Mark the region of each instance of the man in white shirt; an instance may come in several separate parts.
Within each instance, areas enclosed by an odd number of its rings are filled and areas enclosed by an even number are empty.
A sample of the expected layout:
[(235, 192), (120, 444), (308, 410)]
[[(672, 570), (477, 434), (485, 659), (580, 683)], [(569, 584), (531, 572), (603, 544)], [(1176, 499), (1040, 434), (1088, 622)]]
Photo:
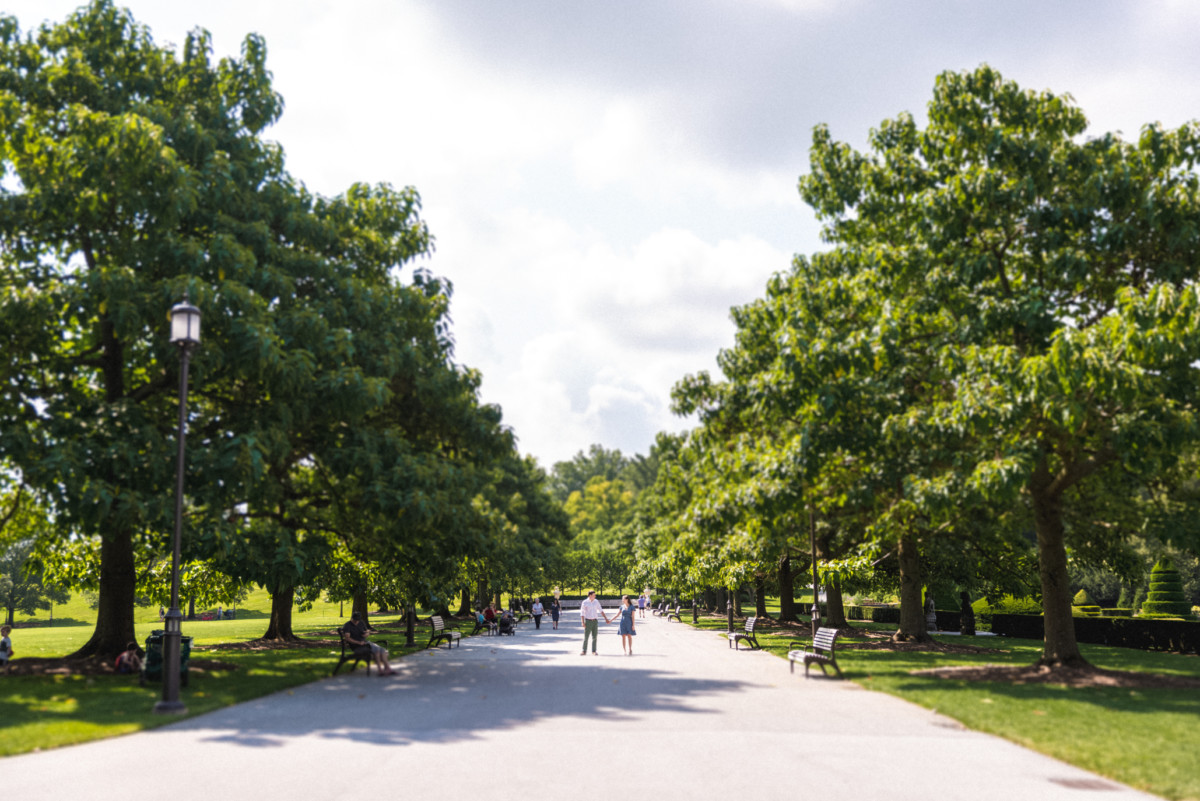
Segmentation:
[(601, 604), (596, 598), (595, 590), (589, 591), (587, 599), (580, 606), (581, 625), (585, 628), (583, 644), (581, 655), (585, 655), (587, 651), (588, 637), (592, 637), (592, 654), (597, 656), (598, 624), (599, 617), (603, 617), (606, 623), (610, 622), (609, 618), (603, 612)]

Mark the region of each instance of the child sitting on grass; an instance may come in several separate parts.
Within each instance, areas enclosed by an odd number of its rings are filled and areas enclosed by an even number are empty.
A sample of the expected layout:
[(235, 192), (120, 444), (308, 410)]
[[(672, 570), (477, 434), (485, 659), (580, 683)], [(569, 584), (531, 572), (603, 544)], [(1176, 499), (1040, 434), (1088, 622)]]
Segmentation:
[(121, 674), (140, 673), (142, 662), (136, 642), (129, 642), (125, 651), (118, 655), (115, 665), (117, 674)]

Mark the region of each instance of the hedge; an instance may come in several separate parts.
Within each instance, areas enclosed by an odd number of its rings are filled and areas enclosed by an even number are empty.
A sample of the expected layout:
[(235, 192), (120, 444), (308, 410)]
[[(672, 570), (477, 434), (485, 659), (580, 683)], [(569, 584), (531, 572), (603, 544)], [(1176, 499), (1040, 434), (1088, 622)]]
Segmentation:
[[(1150, 650), (1172, 651), (1181, 653), (1200, 654), (1200, 623), (1186, 621), (1115, 617), (1094, 618), (1090, 617), (1073, 617), (1077, 642)], [(1000, 635), (1040, 640), (1044, 638), (1044, 621), (1042, 616), (1000, 614), (993, 614), (992, 631)]]
[[(900, 608), (895, 606), (863, 606), (845, 605), (844, 612), (847, 620), (855, 620), (894, 624), (900, 624)], [(961, 611), (936, 610), (938, 631), (959, 631), (961, 626)], [(976, 616), (978, 628), (980, 621), (980, 616), (977, 612)]]

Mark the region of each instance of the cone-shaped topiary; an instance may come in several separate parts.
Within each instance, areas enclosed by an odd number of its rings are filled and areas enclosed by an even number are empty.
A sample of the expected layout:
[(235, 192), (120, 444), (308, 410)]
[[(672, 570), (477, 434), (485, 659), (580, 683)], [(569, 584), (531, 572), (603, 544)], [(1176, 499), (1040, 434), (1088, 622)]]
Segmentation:
[(1081, 606), (1094, 605), (1093, 601), (1085, 589), (1080, 589), (1078, 593), (1074, 597), (1072, 604), (1075, 606)]
[(1156, 563), (1150, 574), (1149, 593), (1141, 608), (1144, 614), (1187, 617), (1191, 611), (1191, 604), (1187, 600), (1183, 592), (1181, 576), (1173, 567), (1169, 559), (1163, 558)]

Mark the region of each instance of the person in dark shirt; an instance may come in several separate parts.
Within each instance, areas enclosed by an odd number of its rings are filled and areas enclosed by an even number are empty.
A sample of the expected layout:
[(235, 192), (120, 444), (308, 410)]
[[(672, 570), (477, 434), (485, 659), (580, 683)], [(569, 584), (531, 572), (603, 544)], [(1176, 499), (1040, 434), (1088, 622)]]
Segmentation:
[(368, 641), (367, 626), (362, 620), (359, 612), (353, 612), (351, 620), (344, 625), (348, 643), (355, 646), (365, 646), (370, 648), (372, 659), (376, 663), (381, 676), (393, 675), (395, 671), (390, 668), (388, 651), (378, 644)]

